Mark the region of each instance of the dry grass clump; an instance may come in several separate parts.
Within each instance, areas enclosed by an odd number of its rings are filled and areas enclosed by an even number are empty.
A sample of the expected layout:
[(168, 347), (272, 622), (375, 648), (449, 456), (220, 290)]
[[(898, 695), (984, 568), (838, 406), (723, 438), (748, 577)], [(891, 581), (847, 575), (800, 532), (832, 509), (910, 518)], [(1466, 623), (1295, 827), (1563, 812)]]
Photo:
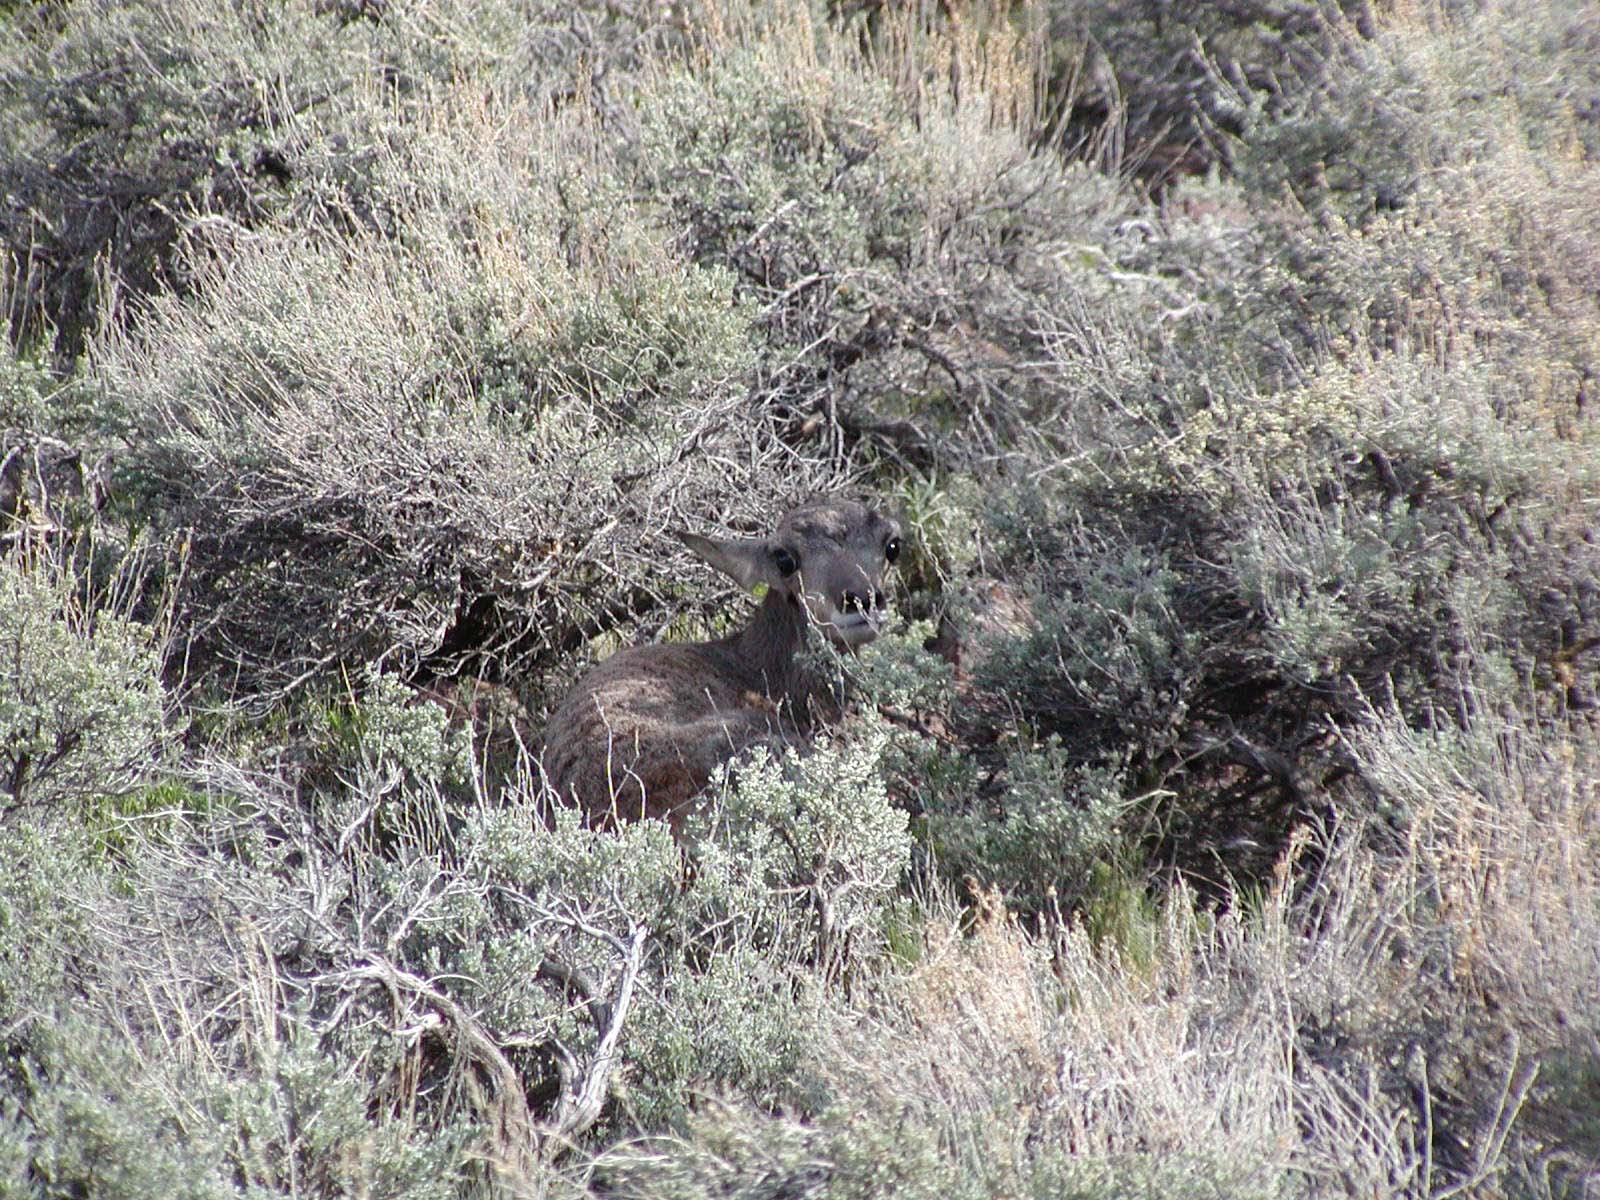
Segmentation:
[(902, 978), (886, 982), (872, 1018), (842, 1031), (839, 1051), (823, 1056), (820, 1068), (849, 1105), (867, 1099), (874, 1116), (923, 1126), (971, 1195), (1066, 1190), (1060, 1194), (1185, 1194), (1273, 1194), (1294, 1136), (1290, 1064), (1292, 1032), (1283, 1006), (1242, 979), (1246, 952), (1260, 932), (1229, 925), (1208, 934), (1180, 895), (1156, 920), (1153, 955), (1143, 965), (1092, 939), (1084, 926), (1062, 927), (1052, 937), (1030, 938), (998, 909), (988, 908), (965, 939), (937, 935), (924, 960)]
[(1103, 940), (1072, 920), (1030, 937), (986, 894), (965, 934), (934, 925), (915, 965), (884, 975), (839, 1013), (832, 1038), (809, 1058), (823, 1099), (807, 1113), (769, 1114), (719, 1103), (706, 1105), (679, 1140), (657, 1140), (609, 1151), (600, 1164), (607, 1183), (626, 1195), (753, 1195), (758, 1176), (796, 1195), (866, 1195), (876, 1183), (912, 1195), (944, 1194), (1430, 1196), (1449, 1194), (1579, 1195), (1597, 1150), (1576, 1096), (1594, 1087), (1595, 927), (1600, 907), (1592, 769), (1546, 755), (1515, 732), (1421, 737), (1393, 715), (1377, 715), (1350, 741), (1377, 806), (1321, 847), (1301, 838), (1264, 889), (1232, 892), (1214, 907), (1175, 889), (1136, 940)]
[[(1596, 1019), (1599, 1010), (1600, 874), (1595, 867), (1600, 841), (1593, 731), (1581, 727), (1560, 742), (1517, 724), (1504, 728), (1488, 717), (1462, 732), (1420, 733), (1387, 713), (1352, 736), (1352, 749), (1406, 866), (1418, 910), (1416, 945), (1432, 961), (1429, 976), (1410, 998), (1432, 1021), (1403, 1023), (1435, 1029), (1433, 1038), (1409, 1034), (1427, 1058), (1435, 1121), (1488, 1129), (1511, 1142), (1510, 1169), (1527, 1177), (1518, 1184), (1534, 1190), (1538, 1178), (1555, 1195), (1593, 1172), (1600, 1150), (1593, 1123), (1582, 1115), (1600, 1077)], [(1444, 1137), (1439, 1153), (1461, 1161), (1456, 1133)]]

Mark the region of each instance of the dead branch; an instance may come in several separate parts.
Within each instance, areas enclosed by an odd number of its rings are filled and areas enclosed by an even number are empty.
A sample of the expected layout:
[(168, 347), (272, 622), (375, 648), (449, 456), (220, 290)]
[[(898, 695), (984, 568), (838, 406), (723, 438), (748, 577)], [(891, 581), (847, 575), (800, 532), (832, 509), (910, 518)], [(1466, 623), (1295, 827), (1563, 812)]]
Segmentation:
[[(621, 1038), (643, 961), (647, 929), (633, 925), (622, 939), (575, 916), (555, 919), (561, 924), (604, 940), (622, 957), (614, 993), (608, 1000), (588, 974), (553, 957), (542, 961), (535, 976), (577, 994), (596, 1034), (594, 1047), (581, 1056), (552, 1035), (498, 1035), (432, 981), (372, 954), (361, 964), (316, 977), (307, 983), (330, 983), (348, 991), (370, 986), (382, 988), (392, 998), (394, 1033), (416, 1037), (429, 1036), (451, 1052), (468, 1098), (489, 1131), (489, 1158), (497, 1172), (514, 1178), (526, 1174), (537, 1160), (559, 1154), (598, 1119), (609, 1093)], [(551, 1055), (560, 1080), (560, 1093), (548, 1118), (535, 1117), (523, 1079), (507, 1055), (509, 1049), (534, 1049)], [(429, 1010), (423, 1017), (406, 1016), (408, 998)]]

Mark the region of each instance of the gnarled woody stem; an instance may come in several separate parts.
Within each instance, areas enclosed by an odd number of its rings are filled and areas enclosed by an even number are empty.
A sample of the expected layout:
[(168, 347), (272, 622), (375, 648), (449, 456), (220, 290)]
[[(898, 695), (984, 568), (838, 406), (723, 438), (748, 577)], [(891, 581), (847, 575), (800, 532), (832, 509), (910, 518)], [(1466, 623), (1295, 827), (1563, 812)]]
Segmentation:
[[(597, 995), (589, 979), (557, 960), (547, 958), (536, 975), (582, 994), (598, 1040), (584, 1064), (563, 1044), (513, 1036), (499, 1039), (459, 1003), (428, 980), (380, 958), (320, 978), (347, 987), (374, 983), (388, 990), (400, 1011), (402, 993), (421, 1001), (430, 1009), (432, 1019), (410, 1026), (410, 1032), (430, 1034), (454, 1053), (473, 1105), (489, 1130), (490, 1160), (497, 1173), (514, 1178), (529, 1173), (537, 1159), (559, 1152), (596, 1121), (607, 1097), (622, 1032), (642, 963), (647, 930), (634, 926), (625, 940), (598, 930), (623, 959), (615, 994), (608, 1003)], [(560, 1095), (548, 1120), (534, 1118), (521, 1078), (506, 1054), (507, 1047), (534, 1044), (554, 1052), (561, 1080)]]

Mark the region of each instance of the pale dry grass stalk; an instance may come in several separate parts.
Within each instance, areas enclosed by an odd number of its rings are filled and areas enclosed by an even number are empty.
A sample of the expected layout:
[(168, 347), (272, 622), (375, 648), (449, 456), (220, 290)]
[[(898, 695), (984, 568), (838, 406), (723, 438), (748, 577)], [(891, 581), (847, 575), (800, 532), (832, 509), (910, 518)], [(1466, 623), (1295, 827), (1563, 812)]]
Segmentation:
[(1369, 770), (1426, 805), (1398, 849), (1374, 850), (1374, 830), (1355, 824), (1318, 845), (1300, 836), (1265, 891), (1236, 893), (1207, 913), (1180, 887), (1152, 917), (1151, 948), (1136, 954), (1070, 920), (1040, 939), (1007, 919), (998, 896), (981, 899), (976, 924), (964, 935), (934, 930), (917, 965), (875, 991), (871, 1018), (855, 1012), (821, 1067), (842, 1094), (889, 1114), (912, 1111), (938, 1129), (952, 1156), (1012, 1163), (1023, 1178), (1068, 1161), (1081, 1171), (1178, 1162), (1233, 1191), (1271, 1193), (1289, 1181), (1310, 1196), (1443, 1197), (1492, 1190), (1517, 1161), (1520, 1131), (1539, 1116), (1534, 1103), (1541, 1056), (1570, 1044), (1570, 1023), (1600, 1009), (1594, 992), (1600, 913), (1593, 786), (1569, 756), (1543, 761), (1529, 749), (1470, 759), (1496, 779), (1521, 781), (1488, 803), (1432, 741), (1385, 721), (1354, 737)]

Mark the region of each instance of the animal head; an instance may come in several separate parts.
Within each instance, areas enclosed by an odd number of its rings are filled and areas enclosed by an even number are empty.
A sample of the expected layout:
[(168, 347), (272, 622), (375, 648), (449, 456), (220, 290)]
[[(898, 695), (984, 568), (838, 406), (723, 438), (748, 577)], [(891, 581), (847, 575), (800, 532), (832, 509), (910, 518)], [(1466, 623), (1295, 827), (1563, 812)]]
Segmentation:
[(784, 602), (802, 609), (837, 647), (856, 648), (876, 639), (887, 621), (887, 600), (883, 590), (884, 575), (900, 554), (900, 539), (897, 524), (861, 502), (837, 500), (807, 504), (788, 513), (769, 537), (753, 539), (722, 539), (682, 533), (677, 536), (704, 561), (733, 578), (745, 591), (763, 587), (778, 594)]

